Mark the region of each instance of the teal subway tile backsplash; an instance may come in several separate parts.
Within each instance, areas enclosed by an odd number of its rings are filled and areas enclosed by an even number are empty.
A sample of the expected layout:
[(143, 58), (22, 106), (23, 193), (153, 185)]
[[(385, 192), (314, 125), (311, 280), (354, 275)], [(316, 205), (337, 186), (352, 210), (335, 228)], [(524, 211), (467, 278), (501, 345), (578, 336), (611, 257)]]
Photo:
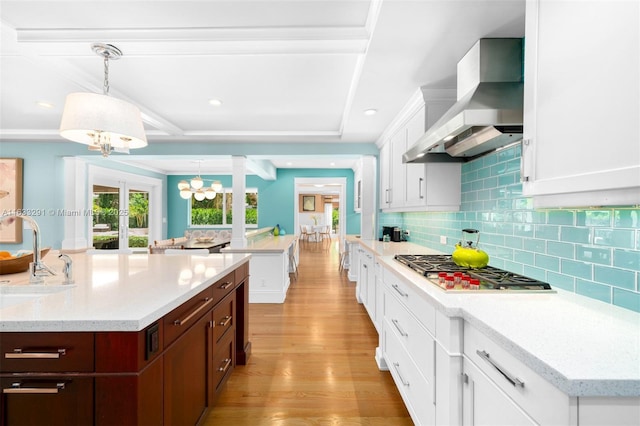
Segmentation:
[(567, 242), (580, 243), (586, 244), (590, 243), (591, 237), (591, 228), (579, 227), (562, 226), (560, 229), (560, 240)]
[(635, 234), (634, 230), (628, 229), (595, 229), (593, 235), (593, 244), (602, 245), (611, 247), (626, 248), (633, 249), (635, 244)]
[[(451, 252), (455, 243), (460, 240), (462, 228), (480, 229), (480, 246), (490, 254), (490, 265), (526, 275), (549, 282), (552, 287), (577, 293), (640, 313), (640, 209), (634, 206), (590, 209), (577, 208), (534, 210), (532, 198), (522, 196), (522, 186), (519, 181), (520, 147), (516, 146), (478, 158), (462, 165), (462, 204), (460, 212), (438, 213), (414, 212), (401, 214), (401, 227), (411, 230), (411, 241), (440, 251)], [(447, 235), (448, 242), (446, 246), (439, 243), (439, 235)], [(387, 214), (382, 214), (381, 224), (386, 224)]]
[(576, 293), (599, 300), (607, 303), (611, 303), (612, 287), (596, 283), (591, 281), (578, 279), (576, 282)]
[(640, 312), (640, 293), (636, 292), (629, 291), (616, 288), (613, 288), (613, 304), (633, 311)]
[(574, 255), (575, 245), (573, 244), (561, 242), (551, 241), (547, 243), (547, 254), (557, 257), (562, 258), (573, 259)]
[(594, 281), (600, 282), (606, 284), (616, 287), (622, 288), (633, 291), (637, 290), (636, 279), (636, 273), (631, 271), (607, 266), (595, 265), (594, 268)]
[(631, 269), (636, 271), (640, 271), (640, 252), (638, 251), (616, 249), (615, 248), (614, 253), (613, 265), (622, 268), (627, 269)]
[(575, 212), (571, 211), (561, 210), (552, 210), (547, 212), (548, 222), (546, 222), (550, 224), (561, 225), (568, 225), (572, 226), (575, 225)]

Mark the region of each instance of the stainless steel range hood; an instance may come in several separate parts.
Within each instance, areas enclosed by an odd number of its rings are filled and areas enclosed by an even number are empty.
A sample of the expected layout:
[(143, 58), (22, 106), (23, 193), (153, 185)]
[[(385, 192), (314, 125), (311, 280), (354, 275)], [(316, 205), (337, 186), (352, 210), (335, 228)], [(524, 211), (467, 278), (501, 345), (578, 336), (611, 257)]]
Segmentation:
[(523, 102), (522, 38), (508, 38), (506, 39), (481, 39), (475, 44), (458, 64), (457, 73), (457, 101), (403, 156), (403, 162), (463, 161), (517, 141), (522, 138)]

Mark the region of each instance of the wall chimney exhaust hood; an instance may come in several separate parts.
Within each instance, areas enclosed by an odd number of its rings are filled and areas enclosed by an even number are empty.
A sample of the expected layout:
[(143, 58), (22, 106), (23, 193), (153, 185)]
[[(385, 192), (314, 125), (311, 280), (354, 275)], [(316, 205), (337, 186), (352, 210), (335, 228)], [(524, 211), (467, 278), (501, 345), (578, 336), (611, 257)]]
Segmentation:
[(464, 161), (520, 140), (522, 136), (523, 110), (523, 47), (521, 38), (486, 38), (478, 41), (459, 62), (457, 68), (457, 101), (403, 156), (403, 162), (410, 163), (453, 161)]

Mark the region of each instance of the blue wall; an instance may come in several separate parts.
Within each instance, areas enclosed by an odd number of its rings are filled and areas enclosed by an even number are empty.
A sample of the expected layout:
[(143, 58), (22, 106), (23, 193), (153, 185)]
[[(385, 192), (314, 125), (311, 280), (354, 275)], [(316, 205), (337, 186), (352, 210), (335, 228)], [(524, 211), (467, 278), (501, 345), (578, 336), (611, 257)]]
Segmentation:
[[(278, 169), (276, 181), (264, 180), (256, 176), (251, 175), (246, 177), (246, 187), (258, 188), (258, 228), (271, 227), (278, 224), (289, 233), (294, 233), (295, 213), (294, 209), (295, 195), (295, 178), (314, 178), (343, 177), (347, 179), (346, 198), (346, 207), (347, 233), (360, 233), (360, 214), (354, 212), (353, 200), (354, 176), (352, 169)], [(188, 223), (188, 202), (180, 197), (177, 190), (177, 183), (183, 179), (189, 179), (193, 176), (176, 176), (168, 176), (168, 237), (174, 237), (183, 235)], [(204, 180), (220, 180), (224, 187), (231, 187), (232, 183), (231, 176), (218, 176), (202, 175)]]
[[(523, 197), (520, 181), (520, 147), (516, 146), (463, 164), (462, 171), (462, 204), (460, 213), (406, 213), (381, 215), (379, 223), (402, 226), (410, 231), (410, 241), (450, 254), (461, 237), (461, 228), (480, 229), (480, 247), (489, 253), (491, 265), (548, 282), (554, 287), (560, 288), (635, 311), (640, 313), (640, 209), (633, 207), (586, 209), (556, 209), (534, 210), (531, 198)], [(442, 235), (447, 236), (447, 244), (443, 245), (439, 242)]]

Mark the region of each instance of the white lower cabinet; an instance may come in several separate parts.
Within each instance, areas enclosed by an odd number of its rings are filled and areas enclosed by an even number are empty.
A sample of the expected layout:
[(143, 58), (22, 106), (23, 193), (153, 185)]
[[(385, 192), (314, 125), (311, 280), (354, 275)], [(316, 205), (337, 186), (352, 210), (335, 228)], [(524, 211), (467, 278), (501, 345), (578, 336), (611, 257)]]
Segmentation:
[(463, 426), (481, 425), (494, 426), (526, 426), (538, 424), (529, 416), (506, 394), (471, 362), (464, 357), (463, 365), (464, 371), (463, 376), (464, 380), (462, 401), (463, 405)]
[(530, 425), (534, 424), (551, 425), (568, 425), (572, 416), (572, 409), (569, 397), (544, 379), (510, 354), (505, 349), (483, 334), (465, 321), (464, 328), (463, 390), (463, 425)]

